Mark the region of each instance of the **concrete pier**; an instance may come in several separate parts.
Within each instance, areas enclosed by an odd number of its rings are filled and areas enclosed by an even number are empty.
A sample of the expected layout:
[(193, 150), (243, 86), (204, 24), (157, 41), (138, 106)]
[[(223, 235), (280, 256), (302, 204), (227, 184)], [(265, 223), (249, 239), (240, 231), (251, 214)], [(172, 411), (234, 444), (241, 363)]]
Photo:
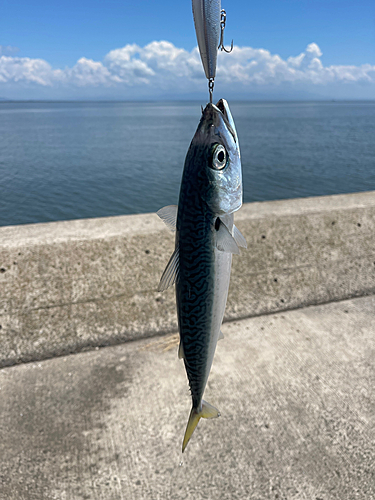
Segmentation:
[(177, 334), (140, 340), (88, 352), (0, 369), (0, 500), (143, 500), (147, 499), (300, 500), (372, 500), (375, 496), (375, 297), (371, 296), (261, 316), (223, 324), (224, 339), (219, 342), (204, 398), (221, 410), (221, 418), (200, 422), (185, 452), (181, 455), (181, 444), (191, 404), (183, 362), (177, 358)]
[[(177, 327), (173, 288), (162, 294), (156, 292), (158, 281), (173, 250), (174, 236), (154, 214), (139, 215), (0, 228), (0, 366), (41, 359), (176, 331)], [(234, 257), (226, 320), (232, 320), (375, 293), (375, 192), (247, 204), (236, 214), (235, 221), (248, 241), (248, 250)]]
[(178, 337), (173, 289), (161, 295), (155, 289), (173, 248), (173, 235), (154, 214), (0, 228), (0, 500), (142, 500), (146, 499), (301, 500), (369, 500), (375, 497), (375, 192), (339, 196), (247, 204), (236, 215), (236, 223), (248, 241), (248, 250), (235, 257), (225, 321), (204, 398), (221, 410), (221, 418), (201, 421), (183, 456), (180, 450), (191, 403), (183, 362), (177, 358)]

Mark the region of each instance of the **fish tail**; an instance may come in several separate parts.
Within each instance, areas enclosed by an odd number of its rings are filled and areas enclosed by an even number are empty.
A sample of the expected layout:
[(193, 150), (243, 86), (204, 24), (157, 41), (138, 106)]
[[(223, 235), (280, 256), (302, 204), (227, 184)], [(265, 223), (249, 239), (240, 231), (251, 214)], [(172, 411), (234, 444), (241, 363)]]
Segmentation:
[(185, 449), (198, 423), (201, 418), (215, 418), (220, 416), (220, 412), (214, 407), (208, 403), (202, 400), (201, 410), (193, 407), (191, 410), (182, 446), (182, 453)]

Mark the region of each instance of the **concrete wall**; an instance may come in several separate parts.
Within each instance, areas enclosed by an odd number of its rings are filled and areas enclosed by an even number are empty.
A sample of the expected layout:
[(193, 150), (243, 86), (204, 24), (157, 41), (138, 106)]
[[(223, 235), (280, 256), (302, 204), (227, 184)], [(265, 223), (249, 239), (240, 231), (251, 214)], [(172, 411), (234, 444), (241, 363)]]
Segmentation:
[[(31, 360), (173, 331), (177, 329), (174, 295), (174, 288), (161, 294), (156, 292), (157, 283), (174, 247), (174, 236), (154, 214), (137, 215), (0, 228), (0, 366)], [(249, 249), (234, 258), (226, 319), (233, 319), (375, 293), (375, 192), (248, 204), (235, 216), (236, 223), (247, 239)]]

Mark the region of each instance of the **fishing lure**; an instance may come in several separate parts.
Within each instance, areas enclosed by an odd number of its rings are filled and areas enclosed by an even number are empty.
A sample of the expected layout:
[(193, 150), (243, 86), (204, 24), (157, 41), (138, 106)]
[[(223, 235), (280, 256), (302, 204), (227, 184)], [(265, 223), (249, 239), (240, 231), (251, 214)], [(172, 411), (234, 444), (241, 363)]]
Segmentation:
[(226, 23), (226, 13), (224, 9), (221, 9), (221, 0), (192, 0), (192, 4), (195, 27), (199, 50), (203, 66), (208, 83), (211, 104), (213, 94), (215, 75), (216, 77), (217, 55), (218, 48), (227, 52), (231, 52), (233, 48), (233, 39), (229, 50), (224, 47), (224, 31)]

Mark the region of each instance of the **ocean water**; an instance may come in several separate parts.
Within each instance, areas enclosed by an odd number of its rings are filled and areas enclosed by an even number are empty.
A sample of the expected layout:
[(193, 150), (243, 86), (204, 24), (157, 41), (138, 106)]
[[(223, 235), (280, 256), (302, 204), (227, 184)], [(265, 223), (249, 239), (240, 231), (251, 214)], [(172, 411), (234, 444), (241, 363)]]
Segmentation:
[[(177, 204), (181, 177), (185, 156), (201, 115), (200, 102), (149, 102), (145, 103), (111, 102), (48, 102), (28, 103), (0, 102), (0, 225), (8, 225), (136, 213), (153, 212), (167, 204)], [(245, 202), (345, 193), (375, 189), (375, 102), (229, 102), (241, 145)]]

